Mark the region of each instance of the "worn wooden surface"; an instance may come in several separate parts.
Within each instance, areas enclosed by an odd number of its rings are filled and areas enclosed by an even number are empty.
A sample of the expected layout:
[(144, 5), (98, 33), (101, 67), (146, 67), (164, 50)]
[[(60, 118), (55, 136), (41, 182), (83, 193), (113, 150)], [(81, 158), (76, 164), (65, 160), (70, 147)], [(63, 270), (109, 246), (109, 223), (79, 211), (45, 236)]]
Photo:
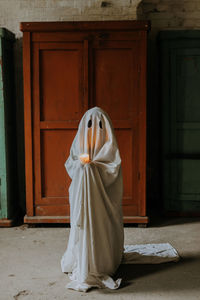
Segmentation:
[(85, 21), (73, 22), (74, 21), (66, 22), (22, 22), (20, 23), (20, 27), (21, 31), (25, 32), (26, 31), (30, 32), (45, 31), (57, 32), (58, 31), (85, 31), (90, 30), (88, 31), (95, 30), (140, 30), (149, 30), (150, 28), (150, 22), (141, 20), (137, 20), (139, 21), (88, 21), (90, 22)]

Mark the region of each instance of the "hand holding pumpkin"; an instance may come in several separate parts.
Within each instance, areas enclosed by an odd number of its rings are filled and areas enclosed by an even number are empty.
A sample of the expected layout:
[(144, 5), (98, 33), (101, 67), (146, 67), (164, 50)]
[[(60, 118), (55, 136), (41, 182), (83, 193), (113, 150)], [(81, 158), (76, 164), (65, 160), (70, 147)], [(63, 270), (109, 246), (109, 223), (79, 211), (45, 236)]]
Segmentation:
[(81, 163), (84, 164), (91, 162), (90, 161), (89, 155), (85, 153), (83, 155), (82, 153), (79, 157)]

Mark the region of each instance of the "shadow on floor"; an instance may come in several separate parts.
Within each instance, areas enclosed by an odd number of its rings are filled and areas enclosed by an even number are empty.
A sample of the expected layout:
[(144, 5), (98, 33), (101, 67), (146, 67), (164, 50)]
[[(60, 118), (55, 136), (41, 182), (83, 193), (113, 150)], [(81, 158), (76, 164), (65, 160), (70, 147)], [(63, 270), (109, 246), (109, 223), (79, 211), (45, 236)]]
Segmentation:
[[(200, 264), (200, 257), (188, 256), (183, 258), (182, 258), (177, 262), (173, 262), (158, 264), (150, 265), (152, 264), (144, 265), (146, 264), (128, 265), (121, 265), (118, 270), (114, 278), (115, 279), (122, 278), (122, 282), (120, 288), (116, 290), (102, 289), (98, 291), (103, 294), (136, 293), (157, 292), (161, 291), (166, 292), (169, 290), (187, 290), (200, 289), (198, 276), (197, 269), (191, 277), (184, 271), (193, 265)], [(153, 275), (156, 274), (156, 277)]]
[(191, 223), (200, 222), (200, 217), (153, 217), (151, 218), (150, 219), (150, 223), (146, 226), (151, 227), (163, 227), (171, 225), (187, 224)]

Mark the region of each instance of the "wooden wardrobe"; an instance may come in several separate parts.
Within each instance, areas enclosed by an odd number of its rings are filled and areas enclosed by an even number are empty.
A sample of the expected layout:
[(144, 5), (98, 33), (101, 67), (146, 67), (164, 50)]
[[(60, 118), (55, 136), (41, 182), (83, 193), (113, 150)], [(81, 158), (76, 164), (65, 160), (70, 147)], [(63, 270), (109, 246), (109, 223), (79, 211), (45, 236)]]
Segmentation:
[(146, 56), (147, 32), (149, 28), (149, 23), (145, 21), (92, 21), (88, 22), (40, 22), (20, 23), (23, 34), (24, 103), (25, 135), (26, 189), (26, 209), (27, 213), (24, 218), (24, 223), (70, 223), (70, 209), (68, 199), (68, 189), (70, 180), (63, 165), (68, 157), (70, 148), (78, 127), (79, 122), (85, 112), (90, 108), (96, 106), (100, 107), (108, 113), (112, 120), (121, 154), (124, 186), (123, 205), (124, 223), (148, 223), (148, 218), (146, 214)]

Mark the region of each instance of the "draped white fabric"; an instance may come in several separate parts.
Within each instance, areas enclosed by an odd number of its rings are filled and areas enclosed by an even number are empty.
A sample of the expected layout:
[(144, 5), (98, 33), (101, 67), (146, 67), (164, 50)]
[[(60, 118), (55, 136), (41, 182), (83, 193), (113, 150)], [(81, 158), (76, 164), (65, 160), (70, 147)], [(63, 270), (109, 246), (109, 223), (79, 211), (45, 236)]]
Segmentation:
[(175, 262), (179, 260), (179, 255), (175, 249), (168, 243), (158, 243), (156, 244), (149, 244), (129, 245), (125, 245), (124, 248), (124, 253), (123, 257), (122, 264), (157, 264), (174, 261)]
[[(71, 283), (67, 286), (74, 289), (86, 291), (91, 286), (118, 288), (120, 281), (114, 281), (111, 277), (115, 272), (122, 260), (124, 239), (121, 203), (123, 188), (121, 166), (121, 160), (117, 144), (110, 119), (104, 111), (96, 107), (87, 111), (80, 122), (77, 133), (71, 147), (69, 157), (65, 164), (66, 169), (72, 180), (69, 190), (70, 211), (71, 229), (67, 248), (61, 260), (61, 267), (63, 272), (69, 273)], [(91, 162), (86, 164), (82, 164), (79, 159), (80, 155), (85, 153), (89, 155)]]
[[(123, 186), (120, 154), (110, 118), (102, 109), (95, 107), (86, 112), (80, 122), (77, 133), (75, 137), (70, 150), (70, 154), (65, 164), (66, 169), (72, 180), (69, 190), (70, 212), (70, 221), (71, 225), (69, 238), (67, 248), (61, 259), (61, 266), (62, 272), (68, 273), (71, 280), (66, 287), (80, 291), (86, 291), (92, 287), (107, 287), (111, 289), (115, 289), (119, 287), (121, 279), (113, 281), (112, 277), (121, 263), (135, 263), (135, 259), (136, 255), (134, 246), (127, 246), (124, 252), (124, 238), (122, 208), (121, 204), (123, 191)], [(79, 157), (83, 154), (89, 154), (90, 163), (82, 163)], [(174, 254), (168, 257), (165, 261), (170, 261), (174, 260)], [(130, 252), (128, 256), (126, 252)]]

